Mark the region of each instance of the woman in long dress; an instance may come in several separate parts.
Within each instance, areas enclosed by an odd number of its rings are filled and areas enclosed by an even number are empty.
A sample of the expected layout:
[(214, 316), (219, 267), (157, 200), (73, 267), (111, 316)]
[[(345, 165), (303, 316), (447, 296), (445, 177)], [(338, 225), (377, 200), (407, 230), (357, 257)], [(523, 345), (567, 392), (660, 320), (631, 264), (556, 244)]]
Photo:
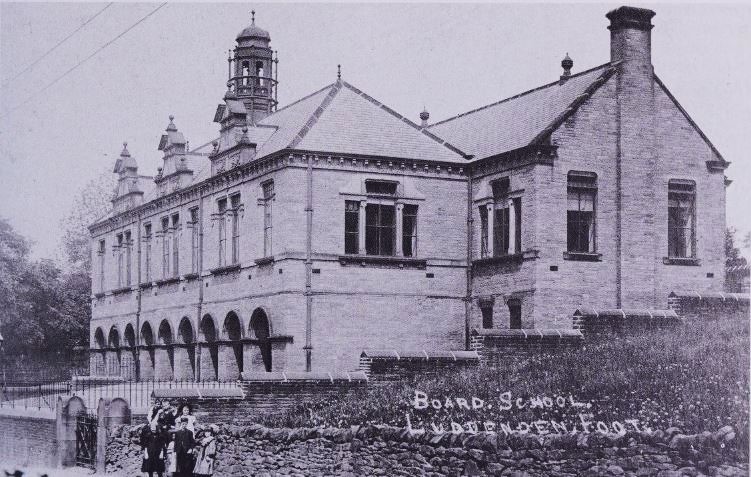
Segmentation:
[(168, 440), (163, 431), (159, 429), (155, 422), (150, 423), (152, 424), (143, 427), (140, 438), (140, 442), (143, 452), (143, 461), (141, 471), (151, 477), (156, 473), (157, 477), (162, 477), (165, 470), (165, 461), (167, 442)]
[(208, 477), (213, 475), (215, 467), (217, 449), (215, 436), (218, 430), (217, 426), (213, 425), (204, 429), (204, 433), (202, 438), (199, 442), (197, 458), (195, 467), (193, 471), (195, 477)]

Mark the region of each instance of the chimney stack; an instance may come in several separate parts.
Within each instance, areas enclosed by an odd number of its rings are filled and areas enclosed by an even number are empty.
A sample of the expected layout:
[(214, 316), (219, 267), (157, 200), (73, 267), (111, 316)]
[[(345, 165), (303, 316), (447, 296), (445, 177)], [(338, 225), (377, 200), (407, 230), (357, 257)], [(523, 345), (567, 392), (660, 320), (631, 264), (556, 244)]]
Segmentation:
[(611, 23), (608, 28), (611, 32), (611, 62), (621, 61), (636, 62), (651, 66), (651, 30), (653, 26), (650, 21), (656, 13), (652, 10), (626, 6), (623, 6), (609, 12), (606, 16)]

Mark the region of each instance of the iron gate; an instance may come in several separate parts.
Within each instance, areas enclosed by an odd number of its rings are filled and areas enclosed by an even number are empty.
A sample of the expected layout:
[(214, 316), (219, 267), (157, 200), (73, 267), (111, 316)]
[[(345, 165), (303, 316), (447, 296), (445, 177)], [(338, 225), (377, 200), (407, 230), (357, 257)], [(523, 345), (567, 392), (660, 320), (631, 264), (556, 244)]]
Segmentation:
[(98, 423), (97, 416), (83, 412), (76, 416), (76, 465), (94, 469), (96, 460), (97, 438), (97, 431)]

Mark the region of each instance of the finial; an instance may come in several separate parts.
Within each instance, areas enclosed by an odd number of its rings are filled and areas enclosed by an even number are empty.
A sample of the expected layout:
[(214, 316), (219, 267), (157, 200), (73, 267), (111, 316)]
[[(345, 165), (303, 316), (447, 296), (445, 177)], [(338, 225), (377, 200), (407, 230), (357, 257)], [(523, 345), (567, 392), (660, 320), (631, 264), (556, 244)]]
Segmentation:
[(253, 10), (251, 11), (252, 17), (252, 23), (254, 26), (255, 22), (255, 10)]
[(339, 63), (337, 66), (337, 77), (340, 81), (341, 77), (341, 66)]
[(421, 111), (419, 116), (421, 120), (421, 126), (423, 127), (427, 127), (428, 123), (429, 115), (429, 113), (424, 106), (422, 113)]
[(120, 155), (121, 155), (121, 157), (129, 156), (130, 155), (128, 150), (127, 149), (127, 141), (124, 141), (123, 144), (123, 149)]
[(165, 129), (168, 131), (177, 131), (177, 129), (173, 121), (174, 119), (174, 115), (169, 115), (169, 118), (170, 122), (167, 128)]
[(563, 84), (571, 75), (571, 70), (573, 66), (573, 60), (570, 58), (568, 53), (566, 53), (565, 58), (561, 61), (561, 65), (564, 71), (560, 78), (560, 84)]

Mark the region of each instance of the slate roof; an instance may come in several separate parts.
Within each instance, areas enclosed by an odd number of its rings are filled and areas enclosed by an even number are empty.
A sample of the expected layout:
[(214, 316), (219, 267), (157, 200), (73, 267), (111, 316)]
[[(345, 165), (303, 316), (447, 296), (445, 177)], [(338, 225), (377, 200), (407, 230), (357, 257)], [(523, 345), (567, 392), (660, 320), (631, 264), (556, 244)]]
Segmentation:
[(338, 81), (286, 107), (263, 119), (259, 124), (278, 127), (266, 143), (260, 144), (256, 157), (262, 157), (284, 149), (291, 149), (394, 158), (425, 160), (459, 163), (468, 162), (462, 152), (371, 97), (347, 82)]
[(456, 116), (429, 126), (429, 130), (453, 144), (476, 159), (480, 159), (496, 155), (535, 143), (556, 128), (612, 74), (614, 64), (608, 63), (571, 76), (562, 85), (557, 81), (483, 107)]

